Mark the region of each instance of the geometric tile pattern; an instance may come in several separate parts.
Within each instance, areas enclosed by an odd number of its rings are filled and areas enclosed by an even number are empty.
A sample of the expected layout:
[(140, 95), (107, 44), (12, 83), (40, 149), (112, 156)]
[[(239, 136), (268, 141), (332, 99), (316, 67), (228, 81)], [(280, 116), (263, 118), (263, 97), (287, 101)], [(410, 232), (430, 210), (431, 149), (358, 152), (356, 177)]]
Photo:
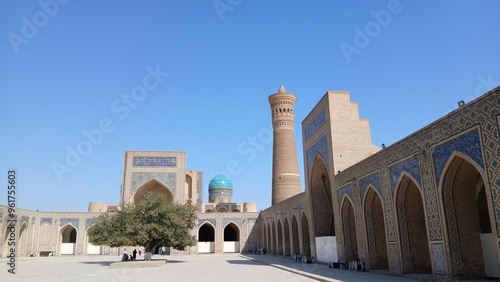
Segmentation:
[(177, 164), (177, 158), (175, 157), (134, 157), (133, 160), (133, 166), (174, 166), (174, 168)]
[(329, 156), (328, 141), (327, 135), (323, 135), (317, 142), (308, 149), (306, 153), (307, 159), (308, 169), (309, 175), (311, 174), (312, 166), (314, 160), (316, 156), (318, 154), (325, 163), (327, 167), (328, 171), (331, 171), (330, 158), (327, 156)]
[(176, 174), (174, 173), (158, 173), (154, 174), (148, 173), (132, 173), (132, 177), (131, 194), (132, 195), (135, 190), (148, 181), (153, 178), (154, 178), (169, 188), (175, 195), (176, 183)]
[(337, 190), (338, 196), (339, 206), (342, 206), (340, 205), (343, 199), (343, 196), (346, 195), (350, 200), (351, 201), (353, 200), (352, 193), (352, 185), (350, 182), (349, 184)]
[(378, 171), (360, 179), (359, 182), (361, 200), (364, 196), (369, 185), (370, 185), (381, 195), (382, 193), (380, 183), (380, 175)]
[(306, 138), (309, 138), (326, 120), (326, 115), (325, 110), (322, 110), (309, 126), (306, 128), (305, 132)]
[(387, 231), (387, 242), (396, 242), (396, 232), (395, 213), (392, 207), (393, 205), (393, 195), (389, 183), (389, 174), (388, 169), (381, 169), (381, 180), (382, 192), (384, 211)]
[(438, 208), (439, 204), (437, 195), (438, 193), (437, 189), (425, 189), (425, 188), (430, 187), (437, 187), (431, 163), (432, 159), (425, 156), (420, 156), (420, 163), (422, 179), (422, 187), (424, 187), (424, 200), (426, 204), (428, 227), (429, 225), (430, 240), (435, 241), (442, 240), (443, 233), (441, 227), (441, 219)]
[(475, 161), (484, 169), (484, 165), (482, 155), (481, 145), (479, 139), (479, 133), (477, 129), (469, 132), (458, 137), (452, 139), (434, 148), (432, 154), (433, 154), (434, 166), (436, 178), (436, 183), (440, 183), (440, 178), (445, 167), (446, 163), (452, 154), (456, 151), (461, 152), (468, 156)]
[(389, 167), (389, 171), (391, 179), (391, 185), (392, 193), (394, 194), (396, 188), (397, 182), (403, 172), (406, 172), (414, 178), (418, 184), (419, 187), (421, 187), (421, 181), (418, 156), (414, 156), (411, 158), (407, 159)]

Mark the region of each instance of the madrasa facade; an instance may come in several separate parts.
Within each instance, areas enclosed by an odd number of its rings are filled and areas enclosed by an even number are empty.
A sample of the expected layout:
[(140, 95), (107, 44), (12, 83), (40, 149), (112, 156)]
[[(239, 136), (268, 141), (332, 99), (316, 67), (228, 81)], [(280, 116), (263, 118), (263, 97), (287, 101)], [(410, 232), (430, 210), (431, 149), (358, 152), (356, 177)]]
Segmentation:
[(294, 130), (294, 109), (296, 97), (281, 86), (278, 92), (269, 96), (273, 130), (272, 206), (257, 213), (256, 203), (232, 203), (233, 186), (228, 176), (218, 174), (208, 184), (209, 202), (203, 203), (203, 172), (186, 169), (186, 153), (174, 151), (126, 151), (120, 203), (90, 203), (88, 212), (45, 212), (17, 209), (15, 225), (9, 225), (8, 206), (0, 206), (0, 256), (7, 256), (11, 228), (15, 229), (18, 256), (63, 255), (120, 255), (120, 249), (93, 245), (88, 231), (101, 213), (116, 211), (120, 204), (134, 204), (146, 191), (164, 195), (168, 201), (183, 203), (191, 199), (198, 207), (197, 227), (191, 232), (198, 240), (197, 245), (183, 250), (170, 249), (170, 254), (231, 253), (253, 253), (258, 250), (266, 254), (288, 258), (300, 257), (302, 262), (327, 264), (341, 267), (357, 260), (368, 271), (380, 271), (396, 275), (419, 273), (427, 273), (437, 280), (449, 280), (471, 278), (500, 278), (500, 86), (467, 103), (460, 103), (457, 109), (397, 142), (380, 148), (372, 144), (368, 119), (359, 118), (358, 104), (350, 100), (348, 91), (327, 91), (302, 122), (302, 131), (305, 189), (301, 189)]

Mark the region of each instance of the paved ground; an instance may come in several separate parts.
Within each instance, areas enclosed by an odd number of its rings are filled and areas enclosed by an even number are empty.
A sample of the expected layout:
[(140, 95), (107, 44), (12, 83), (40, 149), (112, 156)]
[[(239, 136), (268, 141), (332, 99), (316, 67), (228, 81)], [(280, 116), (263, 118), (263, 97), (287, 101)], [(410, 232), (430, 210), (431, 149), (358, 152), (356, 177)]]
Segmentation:
[(160, 281), (166, 280), (173, 281), (202, 281), (206, 282), (217, 281), (331, 281), (382, 281), (386, 282), (397, 281), (412, 281), (407, 279), (365, 272), (358, 272), (336, 269), (331, 269), (324, 265), (312, 264), (303, 264), (290, 259), (286, 259), (269, 256), (260, 256), (256, 255), (242, 256), (238, 254), (226, 254), (222, 255), (204, 255), (153, 257), (154, 261), (167, 260), (167, 262), (159, 267), (141, 268), (132, 267), (126, 268), (110, 268), (110, 264), (119, 261), (119, 257), (115, 256), (55, 257), (18, 258), (16, 262), (16, 275), (8, 273), (7, 258), (0, 258), (0, 281), (114, 281), (118, 282), (133, 281), (147, 281), (153, 279)]

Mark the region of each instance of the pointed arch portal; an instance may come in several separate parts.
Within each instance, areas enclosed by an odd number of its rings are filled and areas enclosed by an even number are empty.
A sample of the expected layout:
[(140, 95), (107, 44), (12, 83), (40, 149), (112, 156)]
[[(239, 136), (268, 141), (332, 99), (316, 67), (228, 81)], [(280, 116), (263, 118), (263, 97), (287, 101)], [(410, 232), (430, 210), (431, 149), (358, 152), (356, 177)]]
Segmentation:
[(413, 179), (406, 175), (401, 178), (398, 186), (396, 196), (396, 208), (398, 219), (400, 233), (402, 260), (402, 273), (432, 273), (431, 258), (430, 256), (428, 234), (426, 225), (423, 201), (421, 191)]
[(206, 222), (199, 228), (198, 233), (198, 253), (214, 253), (215, 251), (215, 229), (210, 223)]
[(101, 246), (93, 244), (93, 236), (90, 235), (91, 231), (94, 227), (94, 225), (92, 225), (86, 229), (86, 254), (89, 255), (98, 255), (102, 253), (101, 250)]
[(356, 223), (354, 210), (352, 202), (346, 197), (344, 200), (342, 207), (342, 221), (344, 240), (344, 246), (345, 258), (348, 262), (359, 258), (357, 240)]
[(311, 257), (310, 241), (309, 230), (309, 225), (308, 220), (304, 212), (302, 215), (302, 235), (303, 241), (302, 239), (303, 245), (303, 254), (307, 256), (307, 257)]
[(368, 259), (369, 263), (368, 267), (371, 269), (388, 269), (388, 258), (386, 234), (384, 220), (384, 215), (382, 203), (380, 196), (371, 186), (366, 193), (364, 208), (365, 215), (368, 246)]
[(65, 225), (60, 231), (60, 238), (59, 242), (60, 244), (59, 253), (62, 255), (74, 255), (75, 253), (76, 247), (77, 231), (73, 225), (69, 224)]
[(169, 188), (159, 181), (157, 179), (153, 178), (145, 183), (136, 190), (133, 196), (133, 203), (139, 203), (141, 202), (143, 198), (145, 193), (150, 192), (154, 193), (165, 198), (166, 202), (173, 203), (174, 199), (174, 196), (172, 192)]
[(224, 252), (227, 253), (232, 253), (239, 252), (240, 247), (239, 244), (240, 232), (239, 228), (235, 223), (231, 222), (224, 228)]
[(293, 216), (292, 219), (292, 234), (293, 246), (293, 250), (292, 250), (294, 254), (300, 255), (300, 251), (299, 232), (297, 220), (295, 216)]
[(443, 184), (443, 197), (448, 233), (448, 242), (450, 250), (450, 257), (452, 272), (454, 278), (470, 278), (499, 277), (499, 273), (495, 251), (495, 242), (491, 227), (490, 214), (488, 206), (483, 178), (472, 162), (458, 156), (453, 158), (444, 175)]

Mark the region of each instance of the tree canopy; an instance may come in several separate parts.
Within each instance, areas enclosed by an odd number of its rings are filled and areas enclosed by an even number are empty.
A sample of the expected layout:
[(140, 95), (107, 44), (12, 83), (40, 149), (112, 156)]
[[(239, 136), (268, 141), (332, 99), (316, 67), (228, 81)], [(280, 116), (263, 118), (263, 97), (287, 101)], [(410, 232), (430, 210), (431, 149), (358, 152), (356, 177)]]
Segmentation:
[(172, 247), (179, 250), (183, 250), (188, 246), (192, 246), (196, 244), (196, 239), (189, 233), (195, 227), (196, 213), (196, 207), (190, 202), (184, 204), (172, 203), (168, 203), (165, 198), (157, 194), (149, 192), (144, 194), (142, 200), (134, 205), (132, 204), (122, 205), (118, 211), (114, 212), (107, 212), (99, 216), (96, 223), (92, 227), (89, 232), (94, 244), (103, 245), (107, 245), (111, 247), (130, 246), (145, 246), (145, 252), (149, 252), (153, 249), (159, 246), (165, 246)]

